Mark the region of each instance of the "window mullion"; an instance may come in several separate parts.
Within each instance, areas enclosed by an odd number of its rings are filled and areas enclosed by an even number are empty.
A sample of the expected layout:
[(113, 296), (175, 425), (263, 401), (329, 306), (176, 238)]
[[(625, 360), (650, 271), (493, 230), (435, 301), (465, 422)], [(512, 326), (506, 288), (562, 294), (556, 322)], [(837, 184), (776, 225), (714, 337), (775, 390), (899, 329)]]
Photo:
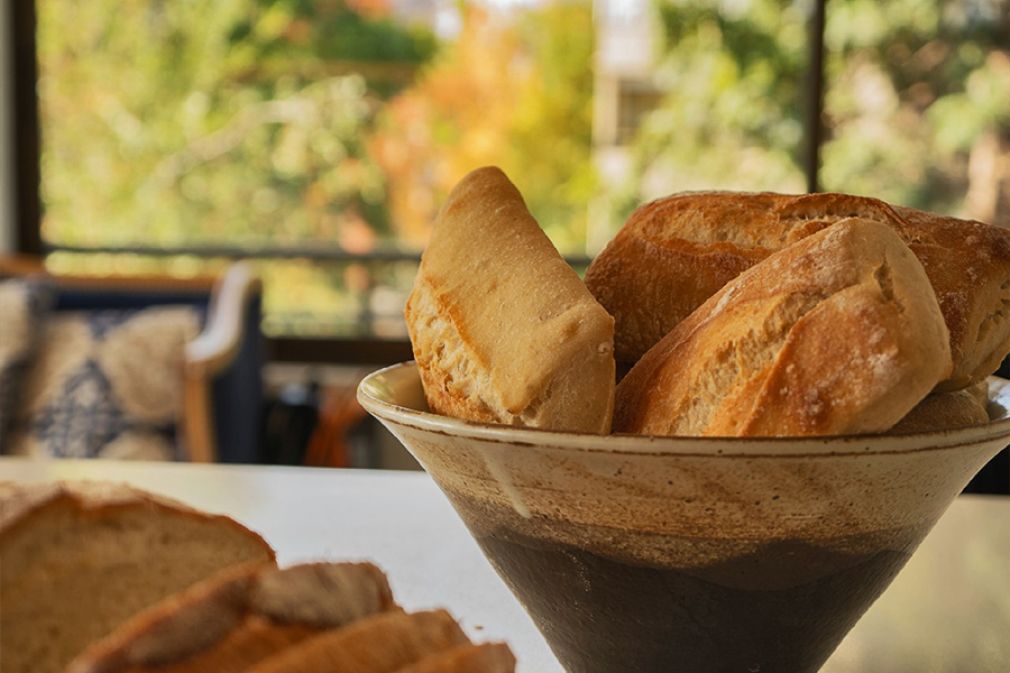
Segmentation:
[(805, 124), (804, 170), (807, 182), (807, 189), (809, 193), (820, 191), (819, 182), (820, 152), (824, 134), (823, 115), (825, 67), (825, 22), (827, 0), (815, 0), (811, 17), (808, 44), (807, 106)]

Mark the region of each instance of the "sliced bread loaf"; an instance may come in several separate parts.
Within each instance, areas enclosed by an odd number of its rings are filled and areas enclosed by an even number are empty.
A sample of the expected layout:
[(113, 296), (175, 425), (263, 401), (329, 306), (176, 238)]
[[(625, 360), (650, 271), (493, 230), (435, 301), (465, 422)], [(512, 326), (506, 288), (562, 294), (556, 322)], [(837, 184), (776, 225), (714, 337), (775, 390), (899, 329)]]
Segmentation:
[(255, 666), (247, 669), (248, 673), (387, 673), (392, 673), (427, 656), (459, 646), (469, 644), (469, 640), (449, 613), (443, 610), (416, 613), (390, 612), (372, 616), (344, 628), (328, 631), (287, 649)]
[(92, 645), (67, 668), (69, 673), (237, 673), (321, 631), (341, 627), (373, 614), (396, 608), (387, 580), (379, 568), (367, 563), (314, 563), (280, 569), (262, 565), (232, 568), (173, 596), (140, 613), (105, 638)]
[(435, 654), (429, 655), (416, 662), (398, 670), (397, 673), (513, 673), (515, 665), (515, 659), (507, 645), (500, 643), (487, 643), (476, 645), (461, 645)]
[(261, 537), (228, 517), (201, 513), (177, 502), (119, 484), (76, 482), (38, 485), (0, 484), (0, 669), (5, 673), (57, 673), (88, 644), (103, 636), (142, 609), (225, 568), (244, 563), (274, 563), (274, 552)]

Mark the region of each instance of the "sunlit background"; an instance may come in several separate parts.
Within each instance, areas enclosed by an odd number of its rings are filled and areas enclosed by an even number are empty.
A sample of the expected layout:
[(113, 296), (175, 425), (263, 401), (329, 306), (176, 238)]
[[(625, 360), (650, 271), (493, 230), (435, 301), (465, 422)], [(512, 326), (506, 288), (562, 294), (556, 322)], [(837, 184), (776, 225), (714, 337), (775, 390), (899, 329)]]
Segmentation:
[[(718, 188), (802, 192), (806, 185), (802, 167), (808, 87), (808, 26), (812, 3), (777, 0), (678, 1), (674, 0), (469, 1), (465, 0), (223, 0), (215, 1), (38, 2), (44, 242), (57, 250), (48, 260), (57, 270), (196, 273), (220, 267), (228, 256), (250, 255), (265, 280), (268, 334), (402, 336), (400, 311), (437, 208), (453, 184), (472, 167), (497, 163), (515, 180), (541, 225), (576, 266), (599, 251), (637, 204), (674, 191)], [(1010, 225), (1010, 1), (832, 0), (827, 4), (825, 129), (820, 176), (821, 188), (876, 196), (893, 202)]]

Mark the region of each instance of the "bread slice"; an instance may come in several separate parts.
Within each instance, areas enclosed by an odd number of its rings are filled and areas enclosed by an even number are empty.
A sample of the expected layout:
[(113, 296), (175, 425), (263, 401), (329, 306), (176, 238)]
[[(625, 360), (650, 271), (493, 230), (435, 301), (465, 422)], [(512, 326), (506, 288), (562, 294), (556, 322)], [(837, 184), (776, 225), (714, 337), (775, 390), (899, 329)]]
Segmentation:
[(989, 419), (987, 408), (987, 383), (983, 381), (968, 388), (956, 391), (932, 393), (925, 398), (894, 426), (886, 434), (905, 434), (949, 430), (988, 423)]
[(487, 643), (476, 645), (461, 645), (435, 654), (429, 655), (414, 663), (397, 670), (397, 673), (513, 673), (515, 668), (515, 659), (507, 645), (500, 643)]
[(91, 645), (66, 668), (68, 673), (237, 673), (313, 635), (346, 625), (378, 612), (396, 609), (387, 580), (377, 567), (368, 563), (314, 563), (282, 569), (260, 565), (230, 569), (166, 599), (132, 618), (105, 638)]
[(419, 660), (428, 655), (461, 645), (470, 644), (468, 639), (450, 615), (443, 610), (410, 614), (399, 612), (387, 612), (367, 618), (344, 628), (326, 632), (287, 649), (255, 666), (248, 668), (247, 673), (384, 673), (389, 673)]
[(935, 297), (919, 261), (888, 225), (851, 217), (774, 254), (731, 281), (648, 351), (618, 386), (614, 431), (658, 435), (777, 436), (825, 435), (882, 432), (894, 425), (951, 372), (949, 337)]
[(434, 412), (468, 420), (560, 430), (602, 433), (609, 432), (614, 390), (613, 320), (587, 290), (575, 272), (565, 262), (528, 211), (518, 191), (500, 170), (489, 166), (469, 173), (453, 190), (439, 214), (404, 313), (427, 401)]
[(1010, 233), (1002, 228), (889, 205), (876, 199), (838, 194), (815, 194), (800, 196), (763, 193), (700, 192), (673, 195), (639, 207), (586, 273), (586, 285), (616, 320), (615, 348), (618, 361), (632, 363), (729, 281), (774, 252), (846, 218), (857, 217), (887, 224), (899, 234), (920, 260), (936, 294), (949, 331), (954, 370), (940, 388), (948, 390), (963, 388), (992, 374), (1010, 348)]
[(89, 643), (105, 635), (138, 611), (229, 566), (244, 563), (274, 563), (274, 552), (260, 536), (227, 517), (204, 514), (177, 502), (119, 484), (74, 482), (39, 485), (0, 484), (0, 669), (5, 673), (57, 673)]

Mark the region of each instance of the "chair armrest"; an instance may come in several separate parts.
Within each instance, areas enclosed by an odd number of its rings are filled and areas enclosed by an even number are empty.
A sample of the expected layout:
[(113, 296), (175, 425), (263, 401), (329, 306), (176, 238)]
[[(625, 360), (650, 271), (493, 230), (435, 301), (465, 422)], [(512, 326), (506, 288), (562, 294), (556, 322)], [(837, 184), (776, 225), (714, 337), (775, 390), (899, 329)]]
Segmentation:
[(248, 303), (261, 289), (260, 280), (254, 275), (251, 265), (246, 262), (239, 262), (229, 267), (225, 274), (215, 286), (211, 297), (206, 323), (202, 332), (186, 346), (185, 357), (187, 369), (197, 370), (206, 376), (212, 376), (228, 366), (234, 359), (241, 345), (244, 317)]
[(248, 263), (240, 262), (231, 266), (215, 286), (212, 293), (205, 327), (199, 335), (186, 345), (184, 369), (184, 402), (183, 427), (188, 454), (193, 462), (216, 462), (218, 455), (215, 439), (214, 417), (211, 406), (211, 379), (233, 362), (241, 346), (245, 322), (244, 317), (249, 301), (260, 291), (261, 285)]

